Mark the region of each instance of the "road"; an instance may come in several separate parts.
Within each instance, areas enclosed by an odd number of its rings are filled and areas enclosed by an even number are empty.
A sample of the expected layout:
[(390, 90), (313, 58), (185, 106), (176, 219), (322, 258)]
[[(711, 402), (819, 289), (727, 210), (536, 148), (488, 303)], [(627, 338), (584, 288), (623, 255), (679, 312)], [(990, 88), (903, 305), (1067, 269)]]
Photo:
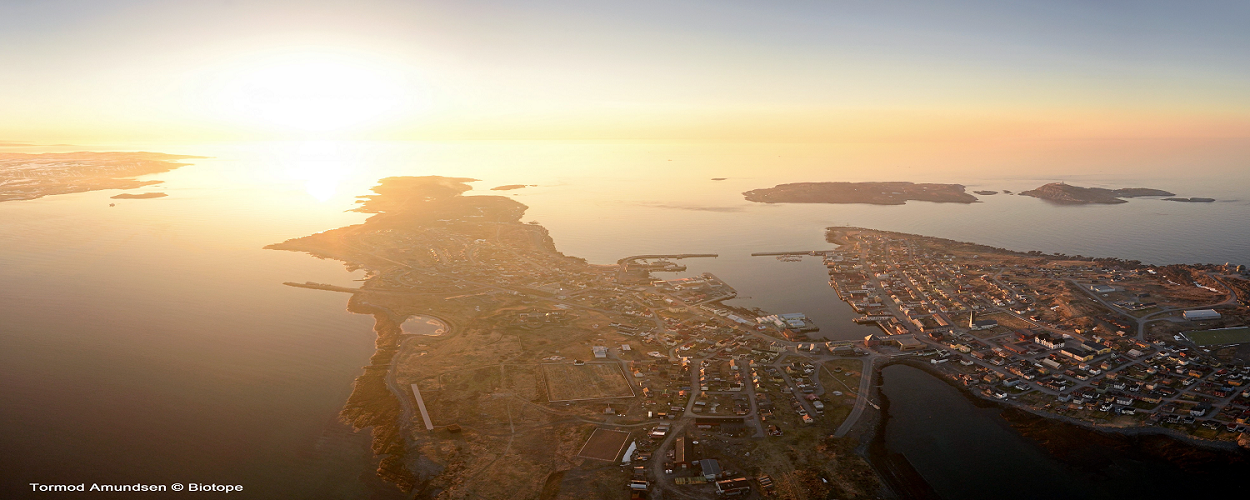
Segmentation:
[[(839, 427), (835, 433), (835, 437), (843, 437), (851, 430), (862, 414), (866, 406), (870, 405), (869, 396), (873, 379), (875, 364), (877, 360), (882, 358), (883, 356), (879, 354), (874, 354), (862, 359), (863, 365), (860, 378), (860, 385), (855, 405), (844, 421)], [(875, 404), (872, 405), (876, 408)]]

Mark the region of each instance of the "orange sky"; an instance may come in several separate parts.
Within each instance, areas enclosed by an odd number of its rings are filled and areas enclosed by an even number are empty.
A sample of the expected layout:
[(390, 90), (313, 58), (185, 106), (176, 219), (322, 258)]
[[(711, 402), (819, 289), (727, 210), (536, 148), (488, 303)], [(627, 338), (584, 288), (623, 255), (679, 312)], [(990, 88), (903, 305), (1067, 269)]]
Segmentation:
[(0, 140), (33, 142), (200, 141), (326, 138), (400, 140), (510, 139), (808, 142), (962, 142), (1153, 139), (1175, 144), (1250, 137), (1250, 32), (1233, 20), (1246, 18), (1243, 5), (1212, 3), (1204, 10), (1143, 1), (1124, 6), (1056, 2), (1046, 6), (960, 0), (922, 8), (910, 4), (797, 2), (778, 7), (748, 2), (631, 3), (627, 6), (589, 2), (307, 2), (279, 1), (213, 4), (130, 0), (95, 2), (56, 1), (0, 8), (0, 67)]

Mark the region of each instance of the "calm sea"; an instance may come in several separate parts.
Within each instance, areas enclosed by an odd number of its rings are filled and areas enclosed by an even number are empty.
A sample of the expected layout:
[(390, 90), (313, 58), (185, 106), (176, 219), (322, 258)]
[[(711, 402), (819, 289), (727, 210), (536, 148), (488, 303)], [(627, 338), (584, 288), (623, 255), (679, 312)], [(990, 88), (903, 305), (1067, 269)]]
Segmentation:
[[(794, 146), (517, 143), (388, 144), (288, 143), (281, 144), (131, 145), (112, 147), (208, 156), (173, 172), (152, 176), (169, 198), (111, 201), (114, 190), (0, 203), (0, 424), (0, 497), (25, 496), (30, 483), (242, 483), (248, 497), (345, 498), (394, 496), (375, 479), (366, 436), (347, 431), (334, 417), (373, 350), (372, 318), (346, 313), (347, 295), (285, 287), (282, 281), (318, 281), (351, 286), (360, 276), (335, 263), (293, 253), (261, 250), (267, 244), (359, 222), (365, 217), (345, 211), (381, 177), (396, 175), (442, 175), (481, 178), (473, 194), (504, 194), (532, 207), (524, 218), (547, 226), (561, 251), (599, 264), (642, 253), (719, 253), (720, 258), (682, 261), (694, 272), (713, 272), (740, 290), (739, 305), (810, 315), (828, 338), (858, 338), (870, 330), (849, 323), (852, 314), (827, 287), (824, 270), (814, 258), (791, 264), (750, 252), (824, 249), (824, 226), (851, 225), (924, 234), (1017, 249), (1139, 259), (1151, 263), (1250, 261), (1250, 197), (1245, 170), (1225, 169), (1201, 178), (1159, 167), (1128, 175), (1101, 175), (1094, 169), (1032, 169), (1028, 176), (989, 166), (933, 170), (874, 161), (869, 168), (845, 151)], [(784, 182), (826, 180), (960, 182), (974, 189), (1021, 191), (1058, 179), (1081, 185), (1153, 187), (1222, 200), (1208, 205), (1141, 199), (1114, 206), (1056, 207), (1031, 198), (999, 194), (972, 205), (912, 203), (903, 206), (751, 204), (739, 193)], [(491, 193), (490, 186), (531, 183), (537, 187)]]

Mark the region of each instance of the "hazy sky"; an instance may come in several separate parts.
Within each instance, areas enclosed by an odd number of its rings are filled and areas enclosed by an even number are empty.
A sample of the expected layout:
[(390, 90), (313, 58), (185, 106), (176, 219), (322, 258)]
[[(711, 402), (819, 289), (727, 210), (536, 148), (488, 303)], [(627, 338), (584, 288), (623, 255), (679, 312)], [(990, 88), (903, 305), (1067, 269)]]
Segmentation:
[(813, 2), (370, 1), (0, 1), (0, 141), (105, 141), (265, 139), (311, 135), (377, 139), (532, 138), (848, 141), (1155, 138), (1177, 139), (1250, 138), (1250, 2), (1055, 1)]

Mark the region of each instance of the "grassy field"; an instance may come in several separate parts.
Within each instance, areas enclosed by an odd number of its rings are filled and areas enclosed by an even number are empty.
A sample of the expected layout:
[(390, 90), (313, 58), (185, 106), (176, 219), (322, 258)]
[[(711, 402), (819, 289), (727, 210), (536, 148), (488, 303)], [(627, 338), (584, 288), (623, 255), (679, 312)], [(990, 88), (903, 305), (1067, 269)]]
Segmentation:
[(606, 461), (614, 461), (624, 449), (631, 434), (625, 432), (599, 428), (593, 432), (577, 456)]
[(863, 362), (857, 359), (840, 359), (825, 363), (822, 375), (827, 377), (831, 380), (827, 384), (822, 380), (827, 392), (840, 391), (847, 395), (846, 397), (854, 397), (858, 393)]
[(1199, 346), (1226, 345), (1250, 342), (1250, 327), (1238, 327), (1236, 328), (1230, 328), (1187, 332), (1183, 335)]
[(633, 397), (634, 394), (618, 363), (588, 363), (581, 366), (565, 363), (543, 365), (550, 401), (569, 401), (593, 399)]

